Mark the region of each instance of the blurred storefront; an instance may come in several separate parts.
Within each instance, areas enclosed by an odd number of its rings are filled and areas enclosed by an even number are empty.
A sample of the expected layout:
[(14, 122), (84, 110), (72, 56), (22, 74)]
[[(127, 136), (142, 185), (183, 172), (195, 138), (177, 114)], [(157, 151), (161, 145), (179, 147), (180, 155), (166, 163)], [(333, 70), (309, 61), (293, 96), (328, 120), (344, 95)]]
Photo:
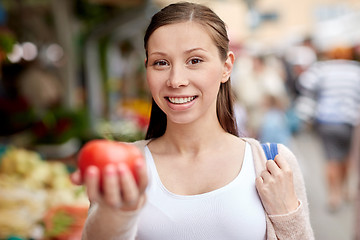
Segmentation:
[[(44, 1), (3, 1), (4, 19), (2, 25), (4, 47), (2, 66), (2, 86), (4, 105), (1, 111), (4, 123), (2, 132), (3, 140), (25, 146), (52, 144), (63, 144), (77, 137), (82, 142), (94, 137), (103, 137), (106, 128), (107, 135), (112, 132), (122, 140), (136, 140), (144, 134), (149, 113), (149, 97), (144, 86), (144, 71), (142, 43), (142, 35), (148, 19), (143, 17), (152, 13), (154, 6), (144, 1), (74, 1)], [(7, 108), (14, 103), (19, 104), (19, 110)], [(118, 128), (119, 124), (112, 124), (121, 121), (128, 127)], [(21, 115), (19, 123), (13, 120), (15, 115)]]
[(83, 187), (73, 185), (70, 181), (69, 174), (75, 170), (77, 152), (84, 143), (95, 138), (108, 138), (124, 141), (132, 141), (143, 138), (148, 122), (151, 99), (145, 88), (144, 67), (144, 54), (142, 48), (142, 36), (149, 18), (143, 17), (152, 15), (155, 8), (150, 2), (140, 1), (42, 0), (38, 1), (26, 0), (10, 0), (0, 2), (0, 53), (1, 58), (0, 91), (0, 212), (0, 239), (81, 239), (81, 233), (89, 204)]
[[(335, 44), (352, 43), (360, 43), (359, 24), (358, 18), (360, 10), (360, 5), (359, 1), (353, 0), (308, 0), (295, 2), (283, 0), (229, 0), (225, 1), (215, 0), (197, 0), (196, 2), (208, 5), (218, 13), (228, 26), (231, 40), (236, 43), (260, 46), (265, 49), (279, 48), (293, 44), (298, 42), (309, 36), (313, 36), (318, 41), (319, 47), (324, 48), (331, 46), (324, 43), (324, 39)], [(173, 0), (153, 0), (162, 7), (172, 2), (178, 2)]]

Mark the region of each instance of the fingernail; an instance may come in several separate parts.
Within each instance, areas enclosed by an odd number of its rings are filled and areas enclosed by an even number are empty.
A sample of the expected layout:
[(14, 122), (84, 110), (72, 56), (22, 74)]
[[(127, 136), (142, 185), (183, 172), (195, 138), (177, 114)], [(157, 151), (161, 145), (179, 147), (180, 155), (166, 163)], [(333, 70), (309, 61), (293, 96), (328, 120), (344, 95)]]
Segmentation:
[(97, 174), (97, 168), (95, 166), (91, 166), (87, 168), (86, 173), (88, 175), (93, 176)]
[(118, 170), (120, 174), (124, 174), (127, 170), (127, 169), (126, 165), (125, 165), (121, 163), (119, 164), (118, 165)]
[(135, 162), (135, 166), (136, 168), (140, 168), (144, 166), (144, 164), (143, 160), (139, 159), (138, 158)]
[(105, 169), (106, 174), (112, 175), (116, 175), (115, 174), (116, 171), (114, 166), (112, 165), (107, 165)]

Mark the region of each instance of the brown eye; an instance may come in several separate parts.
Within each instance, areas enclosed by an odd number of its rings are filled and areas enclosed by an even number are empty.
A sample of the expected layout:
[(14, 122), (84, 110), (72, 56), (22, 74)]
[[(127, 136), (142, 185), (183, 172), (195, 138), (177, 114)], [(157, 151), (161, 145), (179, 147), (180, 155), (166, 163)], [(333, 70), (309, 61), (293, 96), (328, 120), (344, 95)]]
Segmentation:
[(202, 60), (198, 58), (194, 58), (192, 59), (188, 62), (192, 65), (198, 64), (202, 62)]
[(167, 61), (163, 60), (157, 60), (159, 61), (155, 61), (153, 65), (156, 66), (164, 66), (168, 65)]

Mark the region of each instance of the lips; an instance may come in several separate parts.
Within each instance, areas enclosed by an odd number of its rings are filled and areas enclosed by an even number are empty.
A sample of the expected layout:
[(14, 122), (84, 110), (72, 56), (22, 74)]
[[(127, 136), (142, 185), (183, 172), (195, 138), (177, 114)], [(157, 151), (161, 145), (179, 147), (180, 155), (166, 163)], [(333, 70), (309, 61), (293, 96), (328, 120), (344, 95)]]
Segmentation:
[(185, 104), (190, 102), (194, 100), (197, 96), (191, 96), (189, 97), (166, 97), (166, 98), (170, 103), (177, 104)]

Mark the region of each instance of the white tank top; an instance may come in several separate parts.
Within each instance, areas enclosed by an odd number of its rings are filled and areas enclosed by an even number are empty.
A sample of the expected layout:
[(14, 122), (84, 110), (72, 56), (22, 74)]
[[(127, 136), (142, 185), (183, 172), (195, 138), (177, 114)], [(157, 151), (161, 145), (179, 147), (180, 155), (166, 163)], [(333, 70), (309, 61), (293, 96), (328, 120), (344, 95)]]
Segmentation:
[(241, 171), (235, 179), (225, 186), (207, 193), (196, 195), (177, 195), (168, 191), (162, 183), (157, 172), (155, 164), (149, 149), (145, 146), (145, 156), (149, 171), (149, 184), (147, 190), (147, 202), (141, 213), (138, 225), (138, 231), (136, 239), (141, 240), (236, 240), (244, 239), (245, 240), (264, 240), (266, 235), (266, 226), (265, 213), (261, 202), (255, 188), (255, 171), (253, 161), (252, 153), (250, 145), (246, 142), (245, 155)]

